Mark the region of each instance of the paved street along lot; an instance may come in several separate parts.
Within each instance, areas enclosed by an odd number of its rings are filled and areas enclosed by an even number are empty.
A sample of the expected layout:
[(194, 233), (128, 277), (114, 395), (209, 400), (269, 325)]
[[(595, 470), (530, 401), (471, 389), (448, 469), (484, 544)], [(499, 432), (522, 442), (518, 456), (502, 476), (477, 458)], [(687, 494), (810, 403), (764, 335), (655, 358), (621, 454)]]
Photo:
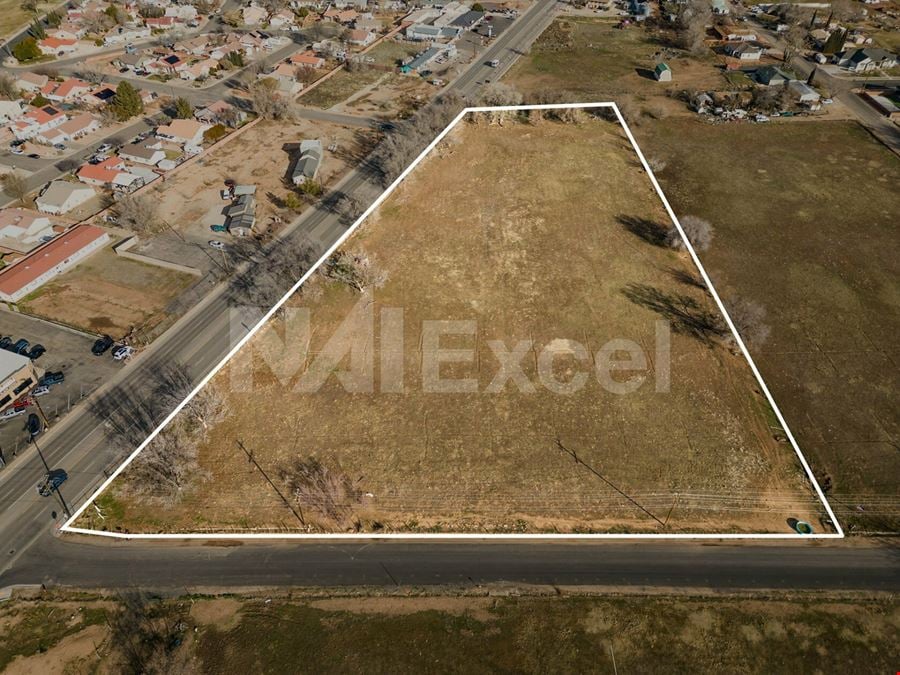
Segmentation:
[[(51, 425), (66, 412), (68, 407), (77, 405), (82, 395), (87, 396), (125, 364), (113, 360), (109, 352), (101, 357), (94, 356), (90, 351), (95, 338), (89, 335), (39, 320), (29, 316), (9, 311), (0, 311), (0, 334), (11, 337), (14, 341), (24, 337), (31, 344), (42, 344), (48, 351), (36, 361), (36, 365), (44, 371), (62, 371), (65, 375), (65, 382), (52, 386), (50, 394), (40, 397), (39, 402)], [(24, 429), (26, 414), (4, 422), (0, 422), (0, 444), (7, 462), (14, 464), (13, 454), (26, 448), (28, 437)], [(37, 412), (35, 406), (30, 406), (28, 412)]]

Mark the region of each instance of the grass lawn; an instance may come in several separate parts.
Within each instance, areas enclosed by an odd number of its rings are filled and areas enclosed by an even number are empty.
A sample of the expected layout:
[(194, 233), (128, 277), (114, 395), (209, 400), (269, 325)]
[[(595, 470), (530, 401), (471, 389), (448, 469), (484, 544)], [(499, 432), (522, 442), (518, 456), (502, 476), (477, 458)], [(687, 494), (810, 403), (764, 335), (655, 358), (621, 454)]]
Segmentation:
[(413, 44), (406, 42), (392, 40), (388, 40), (381, 43), (365, 54), (365, 56), (374, 58), (376, 64), (386, 66), (399, 66), (401, 62), (407, 58), (414, 56), (424, 50), (421, 45)]
[(20, 303), (22, 311), (47, 318), (95, 333), (107, 333), (114, 338), (122, 337), (133, 327), (146, 331), (163, 318), (167, 305), (196, 279), (191, 275), (146, 264), (119, 256), (108, 246), (47, 284)]
[[(93, 509), (86, 509), (81, 525), (151, 531), (239, 528), (400, 531), (659, 531), (655, 520), (608, 486), (607, 479), (668, 522), (668, 531), (787, 531), (786, 517), (815, 518), (818, 508), (790, 447), (773, 439), (766, 408), (745, 361), (716, 339), (700, 339), (689, 328), (717, 314), (685, 255), (651, 242), (648, 232), (668, 228), (663, 207), (617, 124), (594, 119), (576, 123), (465, 124), (394, 193), (345, 248), (372, 255), (388, 280), (369, 297), (321, 276), (295, 300), (295, 310), (269, 325), (213, 382), (227, 397), (228, 417), (213, 428), (200, 448), (200, 464), (210, 477), (173, 504), (139, 504), (127, 498), (128, 469), (111, 487), (116, 513), (94, 523)], [(299, 379), (328, 347), (329, 339), (354, 308), (369, 308), (375, 321), (384, 308), (403, 308), (403, 339), (377, 341), (378, 358), (403, 367), (402, 393), (382, 393), (393, 381), (381, 368), (374, 376), (374, 393), (349, 393), (333, 376), (311, 394), (297, 389)], [(294, 516), (271, 485), (293, 459), (321, 462), (338, 480), (355, 480), (361, 493), (339, 504), (340, 515), (327, 514), (319, 497), (297, 499), (305, 517)], [(467, 391), (447, 394), (426, 386), (426, 322), (436, 320), (472, 321), (472, 335), (443, 336), (440, 348), (472, 348), (472, 358), (440, 368), (441, 377), (471, 380)], [(609, 386), (590, 376), (594, 363), (623, 358), (623, 346), (612, 339), (627, 340), (648, 360), (615, 373)], [(519, 360), (526, 384), (498, 381), (497, 342), (507, 351), (525, 341)], [(292, 321), (303, 307), (312, 312), (313, 330), (306, 339)], [(354, 323), (339, 344), (355, 343), (365, 323)], [(263, 474), (250, 465), (239, 443), (252, 452)], [(253, 373), (253, 387), (236, 385), (247, 371)], [(671, 344), (656, 340), (671, 325)], [(579, 357), (578, 343), (593, 356)], [(614, 394), (615, 385), (633, 390)]]
[[(617, 100), (622, 96), (658, 95), (670, 90), (714, 88), (721, 86), (723, 79), (711, 56), (705, 60), (690, 58), (683, 52), (666, 47), (666, 35), (635, 26), (618, 30), (611, 21), (588, 18), (556, 19), (533, 45), (529, 54), (520, 60), (503, 79), (531, 98), (549, 91), (572, 102), (585, 102)], [(673, 72), (673, 82), (661, 83), (653, 80), (652, 71), (657, 62), (656, 54), (660, 51)]]
[(764, 305), (772, 332), (768, 342), (753, 351), (763, 374), (808, 459), (818, 474), (832, 477), (832, 504), (844, 520), (870, 530), (896, 529), (900, 524), (896, 485), (900, 479), (900, 378), (896, 365), (897, 337), (900, 332), (900, 259), (896, 256), (900, 207), (895, 187), (900, 183), (900, 161), (855, 122), (789, 122), (764, 125), (709, 125), (698, 121), (669, 119), (641, 126), (637, 132), (644, 152), (666, 161), (667, 167), (656, 175), (677, 212), (706, 218), (716, 226), (716, 243), (703, 256), (720, 290), (730, 290)]

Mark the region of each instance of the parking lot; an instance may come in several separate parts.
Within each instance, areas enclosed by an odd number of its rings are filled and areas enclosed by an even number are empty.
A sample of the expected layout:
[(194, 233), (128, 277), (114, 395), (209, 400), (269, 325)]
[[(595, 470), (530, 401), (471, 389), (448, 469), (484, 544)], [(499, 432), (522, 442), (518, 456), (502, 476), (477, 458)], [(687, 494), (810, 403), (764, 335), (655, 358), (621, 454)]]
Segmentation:
[[(42, 371), (63, 371), (66, 381), (51, 387), (49, 393), (36, 399), (52, 427), (68, 410), (106, 381), (125, 364), (113, 360), (109, 352), (98, 358), (91, 353), (94, 337), (32, 318), (26, 315), (0, 310), (0, 334), (11, 337), (14, 341), (24, 338), (32, 345), (41, 343), (48, 351), (34, 362)], [(26, 447), (28, 440), (25, 424), (29, 413), (38, 413), (36, 405), (30, 405), (24, 414), (0, 423), (0, 448), (7, 463), (14, 463), (16, 454)]]

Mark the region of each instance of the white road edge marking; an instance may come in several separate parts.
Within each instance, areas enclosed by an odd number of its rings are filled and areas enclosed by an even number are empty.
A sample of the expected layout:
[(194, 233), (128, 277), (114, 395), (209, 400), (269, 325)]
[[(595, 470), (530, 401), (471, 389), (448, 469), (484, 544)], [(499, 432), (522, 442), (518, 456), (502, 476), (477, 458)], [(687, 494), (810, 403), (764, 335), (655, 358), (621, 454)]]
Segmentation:
[[(445, 127), (417, 157), (364, 212), (351, 226), (229, 352), (190, 393), (73, 514), (59, 529), (63, 532), (126, 539), (227, 540), (248, 539), (519, 539), (712, 539), (724, 540), (781, 539), (803, 540), (844, 538), (845, 534), (802, 452), (702, 264), (615, 102), (598, 103), (546, 104), (527, 105), (466, 107)], [(774, 533), (745, 534), (731, 533), (644, 533), (550, 534), (403, 533), (314, 533), (186, 533), (182, 534), (118, 533), (75, 527), (74, 523), (83, 512), (186, 405), (258, 331), (300, 287), (356, 230), (361, 224), (398, 186), (409, 174), (467, 114), (483, 112), (574, 109), (612, 108), (669, 216), (686, 243), (687, 249), (757, 380), (837, 532), (808, 534)]]

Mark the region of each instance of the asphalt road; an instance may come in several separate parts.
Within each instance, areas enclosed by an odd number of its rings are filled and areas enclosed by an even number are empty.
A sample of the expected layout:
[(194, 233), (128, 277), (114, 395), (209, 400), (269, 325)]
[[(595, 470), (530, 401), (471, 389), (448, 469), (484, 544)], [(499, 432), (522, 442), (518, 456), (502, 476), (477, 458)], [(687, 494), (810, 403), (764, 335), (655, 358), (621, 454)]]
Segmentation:
[(791, 591), (900, 591), (900, 550), (886, 547), (827, 547), (808, 544), (767, 546), (678, 543), (577, 543), (560, 542), (494, 543), (475, 540), (464, 544), (440, 542), (416, 543), (391, 542), (262, 544), (226, 546), (206, 546), (132, 542), (104, 544), (45, 537), (25, 555), (15, 569), (0, 575), (0, 587), (27, 582), (82, 587), (126, 588), (132, 586), (179, 593), (215, 588), (230, 589), (284, 586), (398, 586), (477, 585), (503, 582), (559, 586), (591, 585), (703, 592), (772, 589)]

